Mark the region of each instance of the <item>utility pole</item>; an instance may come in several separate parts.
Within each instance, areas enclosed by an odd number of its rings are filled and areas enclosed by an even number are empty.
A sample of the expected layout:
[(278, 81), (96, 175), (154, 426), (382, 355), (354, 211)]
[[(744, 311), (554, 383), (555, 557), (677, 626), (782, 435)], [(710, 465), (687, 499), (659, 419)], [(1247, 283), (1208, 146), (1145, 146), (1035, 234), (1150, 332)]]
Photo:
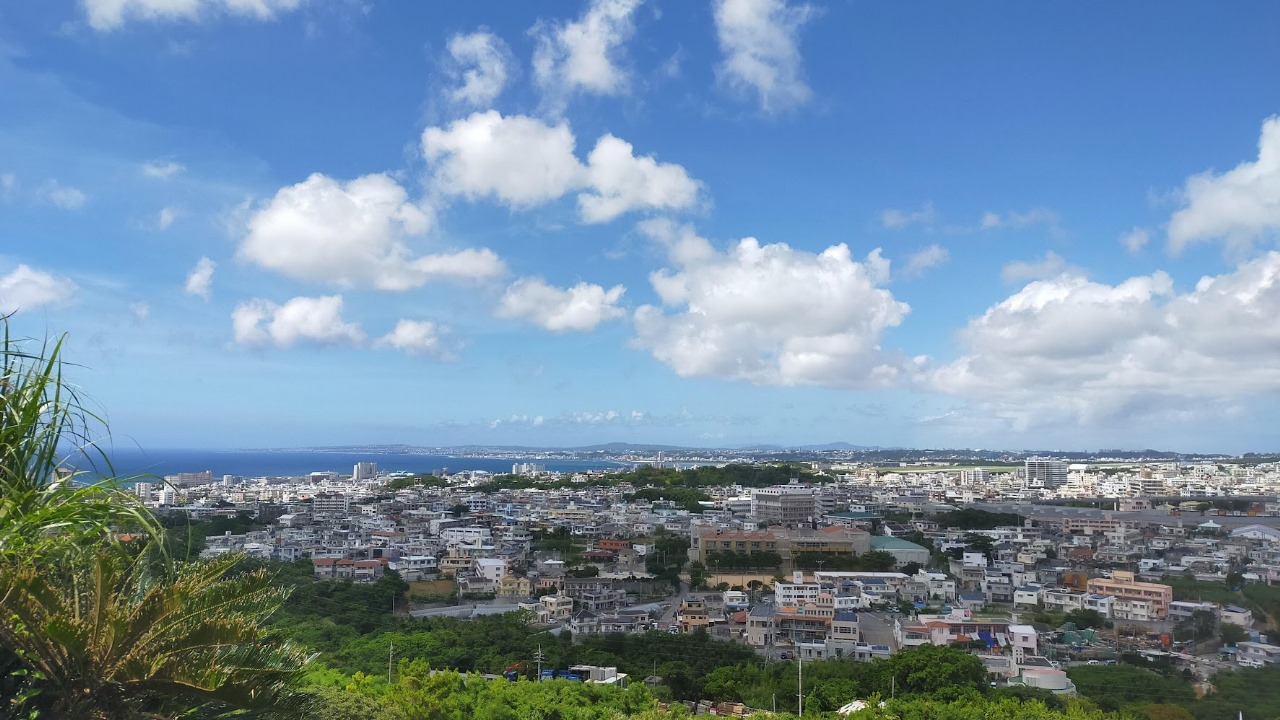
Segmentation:
[(537, 651), (535, 654), (534, 659), (536, 663), (538, 675), (535, 681), (541, 681), (541, 674), (542, 664), (544, 660), (544, 655), (539, 643)]
[(803, 717), (803, 658), (802, 653), (797, 652), (798, 668), (798, 715)]
[(394, 650), (394, 641), (391, 641), (389, 650), (388, 671), (388, 684), (390, 685), (392, 681), (393, 662)]

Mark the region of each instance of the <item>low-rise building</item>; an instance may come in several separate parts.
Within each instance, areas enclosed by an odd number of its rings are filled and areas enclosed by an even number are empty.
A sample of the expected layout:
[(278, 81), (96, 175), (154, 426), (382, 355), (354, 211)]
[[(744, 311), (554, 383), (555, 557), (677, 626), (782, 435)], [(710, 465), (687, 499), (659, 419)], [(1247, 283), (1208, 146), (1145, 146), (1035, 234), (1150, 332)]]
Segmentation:
[[(1088, 581), (1088, 592), (1114, 596), (1117, 600), (1144, 601), (1151, 603), (1150, 615), (1151, 619), (1165, 619), (1168, 614), (1168, 609), (1173, 600), (1171, 587), (1163, 584), (1135, 581), (1133, 572), (1123, 571), (1114, 571), (1111, 578), (1093, 578)], [(1133, 605), (1133, 611), (1137, 613), (1137, 607)], [(1115, 610), (1120, 611), (1118, 604)]]
[(1236, 645), (1237, 653), (1237, 662), (1244, 666), (1256, 667), (1280, 665), (1280, 646), (1257, 642), (1241, 642)]

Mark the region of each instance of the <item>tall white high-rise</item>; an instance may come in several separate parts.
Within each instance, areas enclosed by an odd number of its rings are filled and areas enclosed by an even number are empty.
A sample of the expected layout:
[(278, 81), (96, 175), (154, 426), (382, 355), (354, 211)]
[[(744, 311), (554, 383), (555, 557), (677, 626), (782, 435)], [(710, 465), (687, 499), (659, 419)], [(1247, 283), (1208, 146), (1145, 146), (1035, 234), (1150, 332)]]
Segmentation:
[(354, 464), (353, 474), (352, 478), (354, 481), (373, 480), (377, 478), (377, 464), (372, 462), (362, 462)]
[(1045, 459), (1034, 458), (1025, 460), (1024, 465), (1026, 487), (1035, 488), (1057, 489), (1066, 484), (1068, 477), (1068, 467), (1066, 461)]

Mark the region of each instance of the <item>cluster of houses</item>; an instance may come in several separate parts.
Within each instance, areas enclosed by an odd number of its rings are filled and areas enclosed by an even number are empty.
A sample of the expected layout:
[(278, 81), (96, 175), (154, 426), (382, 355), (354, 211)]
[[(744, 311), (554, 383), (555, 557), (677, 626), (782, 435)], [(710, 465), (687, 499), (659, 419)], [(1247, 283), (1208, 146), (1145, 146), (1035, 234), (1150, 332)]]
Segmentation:
[[(1016, 618), (1038, 610), (1092, 610), (1115, 623), (1168, 627), (1200, 610), (1211, 610), (1218, 621), (1253, 630), (1256, 620), (1247, 608), (1174, 600), (1172, 588), (1159, 580), (1170, 573), (1223, 582), (1233, 572), (1247, 582), (1280, 584), (1280, 531), (1274, 527), (1280, 507), (1264, 501), (1232, 516), (1180, 514), (1177, 506), (1129, 498), (1104, 512), (1064, 512), (1029, 505), (1016, 525), (972, 531), (941, 527), (935, 518), (966, 497), (976, 502), (1002, 485), (966, 470), (939, 484), (931, 476), (858, 471), (821, 485), (796, 482), (769, 488), (715, 487), (698, 512), (672, 502), (629, 500), (638, 488), (590, 475), (574, 476), (574, 486), (478, 492), (484, 473), (452, 475), (444, 486), (387, 489), (388, 476), (317, 477), (212, 483), (181, 488), (172, 508), (200, 518), (253, 510), (264, 529), (207, 538), (205, 554), (240, 552), (287, 561), (309, 560), (316, 578), (374, 582), (390, 569), (408, 581), (451, 578), (460, 597), (490, 600), (528, 611), (535, 620), (584, 634), (646, 631), (707, 632), (796, 657), (872, 659), (918, 644), (961, 645), (975, 649), (993, 672), (1015, 682), (1067, 692), (1058, 671), (1041, 656), (1041, 632)], [(689, 539), (688, 561), (704, 567), (709, 586), (722, 589), (637, 605), (653, 586), (644, 568), (660, 532)], [(1209, 475), (1251, 490), (1259, 475), (1151, 468), (1132, 474), (1141, 490), (1195, 490)], [(1085, 482), (1087, 472), (1027, 466), (1021, 486), (1031, 482), (1039, 498)], [(533, 550), (536, 536), (567, 536), (575, 541), (592, 573), (572, 572), (558, 553)], [(1280, 649), (1258, 639), (1239, 648), (1242, 664), (1274, 664)], [(850, 571), (847, 561), (874, 551), (892, 557), (892, 567), (881, 571)], [(871, 628), (859, 621), (869, 609), (908, 608), (884, 627)]]

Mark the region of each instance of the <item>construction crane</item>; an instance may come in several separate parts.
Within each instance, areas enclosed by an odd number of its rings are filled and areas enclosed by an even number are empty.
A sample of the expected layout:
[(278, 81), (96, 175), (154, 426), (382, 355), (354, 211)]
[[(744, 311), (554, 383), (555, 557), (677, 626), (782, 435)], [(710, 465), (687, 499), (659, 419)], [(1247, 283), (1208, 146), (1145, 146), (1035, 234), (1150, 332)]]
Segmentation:
[(520, 671), (527, 668), (527, 662), (520, 661), (507, 666), (503, 669), (502, 674), (504, 678), (513, 682), (518, 680), (521, 673)]

